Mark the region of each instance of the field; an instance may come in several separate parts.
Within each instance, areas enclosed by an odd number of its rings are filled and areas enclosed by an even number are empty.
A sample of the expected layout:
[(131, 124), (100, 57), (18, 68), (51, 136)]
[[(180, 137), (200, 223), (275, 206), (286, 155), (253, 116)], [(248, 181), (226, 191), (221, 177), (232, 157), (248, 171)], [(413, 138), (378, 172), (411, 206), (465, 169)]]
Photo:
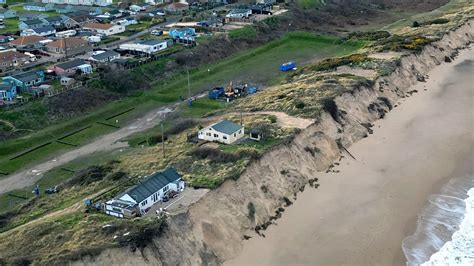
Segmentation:
[[(226, 85), (231, 79), (235, 82), (239, 81), (264, 86), (279, 81), (286, 75), (278, 71), (279, 64), (289, 60), (294, 60), (299, 63), (323, 59), (323, 58), (348, 54), (364, 46), (365, 42), (352, 42), (340, 43), (338, 38), (304, 33), (291, 33), (282, 38), (259, 48), (250, 50), (229, 58), (215, 65), (201, 67), (190, 71), (191, 85), (192, 94), (220, 85)], [(49, 141), (53, 141), (65, 134), (88, 125), (94, 124), (94, 126), (81, 134), (88, 134), (87, 138), (69, 140), (78, 145), (82, 145), (101, 135), (111, 132), (114, 128), (106, 128), (95, 125), (97, 121), (102, 121), (107, 117), (133, 106), (135, 110), (120, 117), (121, 124), (124, 125), (132, 119), (140, 116), (146, 111), (179, 101), (180, 96), (186, 97), (187, 93), (187, 82), (183, 72), (162, 83), (158, 84), (151, 90), (124, 100), (111, 103), (90, 114), (48, 127), (21, 138), (7, 141), (1, 144), (0, 161), (0, 171), (11, 173), (40, 161), (44, 161), (58, 153), (71, 149), (71, 147), (54, 143), (47, 148), (39, 149), (25, 156), (11, 161), (11, 157), (28, 149)], [(208, 108), (204, 106), (196, 106), (191, 113), (195, 113), (201, 108)]]

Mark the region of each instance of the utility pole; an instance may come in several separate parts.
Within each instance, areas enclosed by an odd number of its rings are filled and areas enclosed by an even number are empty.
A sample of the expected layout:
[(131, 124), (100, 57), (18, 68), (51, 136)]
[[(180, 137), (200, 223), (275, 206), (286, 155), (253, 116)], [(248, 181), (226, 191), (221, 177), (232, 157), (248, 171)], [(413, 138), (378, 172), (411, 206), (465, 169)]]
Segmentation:
[(242, 108), (242, 104), (240, 104), (240, 124), (242, 127), (243, 123), (243, 117)]
[(186, 65), (187, 75), (188, 91), (188, 98), (190, 101), (191, 97), (190, 83), (189, 70), (188, 65), (187, 67)]
[(164, 137), (163, 126), (163, 122), (161, 122), (160, 125), (161, 130), (161, 134), (162, 150), (163, 158), (165, 158), (165, 148)]

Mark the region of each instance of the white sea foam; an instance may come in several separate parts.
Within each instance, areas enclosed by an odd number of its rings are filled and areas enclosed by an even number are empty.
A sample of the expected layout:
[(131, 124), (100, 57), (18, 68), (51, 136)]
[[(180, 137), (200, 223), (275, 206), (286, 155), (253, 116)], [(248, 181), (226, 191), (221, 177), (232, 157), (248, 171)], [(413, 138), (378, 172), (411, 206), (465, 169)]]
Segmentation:
[(463, 220), (460, 226), (460, 229), (453, 234), (451, 241), (446, 242), (438, 252), (432, 255), (429, 261), (423, 264), (423, 266), (448, 265), (474, 265), (474, 188), (471, 188), (468, 193), (469, 197), (465, 200), (466, 208), (466, 212)]
[(402, 246), (409, 266), (416, 265), (474, 265), (474, 180), (472, 177), (454, 178), (442, 189), (440, 194), (429, 195), (428, 204), (420, 213), (416, 230), (414, 234), (404, 239)]

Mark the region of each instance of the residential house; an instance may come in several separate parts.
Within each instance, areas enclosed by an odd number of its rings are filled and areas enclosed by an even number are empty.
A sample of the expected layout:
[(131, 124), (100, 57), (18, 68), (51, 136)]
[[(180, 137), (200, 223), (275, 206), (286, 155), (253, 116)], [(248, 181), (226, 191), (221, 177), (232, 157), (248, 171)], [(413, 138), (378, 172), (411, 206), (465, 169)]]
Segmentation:
[(80, 59), (75, 59), (70, 61), (54, 65), (51, 69), (48, 69), (53, 71), (56, 75), (61, 76), (72, 76), (76, 74), (80, 71), (81, 74), (91, 74), (92, 72), (92, 66), (89, 64), (84, 61), (86, 60)]
[(52, 26), (48, 25), (37, 28), (30, 29), (26, 29), (21, 32), (21, 36), (27, 36), (36, 35), (45, 37), (54, 35), (56, 33), (56, 29)]
[(5, 102), (9, 102), (13, 101), (16, 97), (17, 93), (17, 89), (15, 84), (13, 82), (1, 81), (0, 82), (0, 105)]
[(48, 3), (32, 2), (28, 2), (23, 5), (23, 9), (28, 11), (45, 12), (54, 10), (54, 4)]
[(75, 82), (74, 78), (66, 77), (62, 77), (60, 80), (60, 84), (64, 86), (69, 86), (75, 83)]
[(164, 7), (164, 10), (171, 13), (176, 13), (184, 11), (189, 9), (189, 4), (185, 2), (184, 3), (180, 2), (174, 2)]
[(0, 29), (1, 29), (5, 28), (5, 24), (3, 20), (3, 19), (0, 18)]
[(16, 85), (18, 91), (23, 93), (32, 92), (31, 88), (34, 86), (38, 86), (42, 84), (44, 82), (45, 78), (44, 71), (40, 70), (30, 70), (32, 71), (25, 72), (11, 76), (3, 77), (3, 81), (11, 82)]
[(62, 14), (66, 14), (71, 13), (77, 11), (77, 9), (73, 6), (68, 4), (66, 5), (55, 5), (55, 11), (58, 13)]
[(92, 50), (92, 48), (87, 41), (77, 37), (70, 37), (66, 38), (62, 38), (49, 43), (46, 46), (47, 51), (54, 53), (65, 54), (66, 56), (70, 56), (87, 53)]
[(8, 50), (0, 51), (0, 73), (3, 73), (7, 71), (12, 70), (18, 67), (20, 67), (29, 62), (30, 57), (13, 49)]
[(198, 138), (204, 140), (210, 141), (214, 141), (226, 144), (231, 144), (245, 136), (244, 135), (244, 127), (227, 120), (224, 120), (217, 123), (211, 125), (202, 129), (198, 133)]
[(66, 30), (64, 31), (56, 32), (55, 36), (58, 38), (63, 38), (75, 36), (77, 33), (77, 31), (75, 30)]
[(138, 4), (133, 4), (129, 6), (129, 10), (133, 11), (134, 12), (146, 11), (149, 6), (149, 4), (145, 3), (136, 3)]
[(38, 48), (44, 46), (45, 42), (50, 41), (46, 38), (41, 36), (36, 35), (32, 35), (30, 36), (23, 36), (16, 39), (10, 42), (9, 45), (13, 47), (21, 49), (26, 48)]
[(120, 54), (112, 50), (107, 51), (97, 52), (98, 53), (94, 55), (89, 58), (88, 60), (93, 62), (96, 63), (105, 63), (110, 62), (116, 59), (118, 59), (120, 58)]
[(71, 28), (84, 25), (84, 24), (92, 22), (96, 22), (96, 20), (91, 16), (85, 12), (81, 11), (77, 11), (79, 12), (75, 12), (68, 14), (70, 20), (64, 22), (65, 26), (66, 27)]
[(170, 44), (168, 41), (164, 40), (142, 40), (144, 41), (140, 41), (133, 43), (128, 43), (122, 44), (118, 47), (121, 49), (127, 51), (132, 54), (144, 54), (148, 55), (167, 49)]
[(236, 10), (231, 10), (226, 16), (226, 18), (247, 18), (252, 15), (252, 10), (250, 9), (234, 9)]
[(45, 23), (45, 24), (50, 25), (55, 28), (62, 28), (63, 26), (63, 21), (69, 17), (66, 16), (53, 16), (49, 17), (42, 19)]
[(43, 21), (44, 20), (38, 19), (31, 19), (33, 20), (20, 21), (19, 26), (20, 30), (23, 30), (35, 28), (39, 28), (44, 26), (48, 24)]
[(40, 20), (45, 18), (49, 16), (48, 15), (40, 13), (21, 13), (19, 16), (19, 20), (22, 21), (32, 20), (36, 19), (40, 19)]
[(106, 214), (121, 218), (126, 217), (133, 217), (136, 212), (140, 214), (146, 214), (149, 209), (155, 204), (162, 201), (171, 191), (178, 192), (184, 190), (185, 184), (180, 174), (173, 168), (169, 168), (161, 172), (158, 172), (145, 178), (138, 184), (130, 188), (104, 204), (104, 210)]
[(0, 0), (0, 4), (6, 4), (8, 2), (5, 0)]
[(194, 28), (183, 28), (179, 29), (172, 29), (169, 31), (169, 35), (175, 40), (190, 40), (194, 41), (196, 34), (196, 32)]
[(155, 9), (157, 10), (152, 10), (148, 12), (148, 16), (152, 17), (156, 17), (165, 16), (165, 11), (164, 11), (160, 9)]
[(101, 7), (93, 6), (75, 6), (75, 10), (80, 11), (87, 12), (88, 15), (93, 16), (101, 15), (103, 13), (103, 9)]
[(15, 10), (10, 9), (6, 9), (2, 7), (0, 7), (0, 18), (2, 19), (13, 18), (17, 17), (17, 14)]
[(112, 22), (112, 24), (124, 26), (126, 27), (127, 26), (135, 24), (138, 24), (138, 22), (135, 18), (131, 17), (128, 17), (123, 19), (117, 20)]
[(83, 25), (83, 29), (86, 30), (90, 30), (95, 32), (99, 34), (107, 36), (116, 34), (121, 33), (125, 31), (125, 26), (109, 24), (93, 23), (87, 23)]
[(272, 4), (255, 4), (257, 5), (252, 5), (250, 8), (252, 12), (252, 14), (272, 14)]
[(60, 4), (75, 5), (80, 6), (78, 5), (89, 6), (95, 5), (98, 6), (107, 6), (112, 4), (113, 2), (113, 0), (42, 0), (43, 3), (51, 3)]

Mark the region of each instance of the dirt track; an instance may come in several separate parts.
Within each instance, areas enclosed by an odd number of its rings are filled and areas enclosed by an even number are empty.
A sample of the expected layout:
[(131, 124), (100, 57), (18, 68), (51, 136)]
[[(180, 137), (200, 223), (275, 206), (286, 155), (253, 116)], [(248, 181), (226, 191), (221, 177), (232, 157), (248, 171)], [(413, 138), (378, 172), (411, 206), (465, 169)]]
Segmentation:
[(158, 125), (164, 116), (168, 113), (173, 112), (177, 105), (170, 107), (163, 107), (149, 112), (142, 117), (137, 119), (132, 123), (114, 132), (104, 135), (90, 143), (86, 145), (65, 153), (45, 162), (39, 164), (35, 166), (17, 173), (6, 178), (0, 180), (0, 194), (33, 185), (42, 177), (42, 174), (52, 169), (85, 155), (89, 155), (96, 152), (100, 152), (109, 151), (121, 148), (127, 147), (128, 143), (118, 141), (135, 133), (143, 131)]

